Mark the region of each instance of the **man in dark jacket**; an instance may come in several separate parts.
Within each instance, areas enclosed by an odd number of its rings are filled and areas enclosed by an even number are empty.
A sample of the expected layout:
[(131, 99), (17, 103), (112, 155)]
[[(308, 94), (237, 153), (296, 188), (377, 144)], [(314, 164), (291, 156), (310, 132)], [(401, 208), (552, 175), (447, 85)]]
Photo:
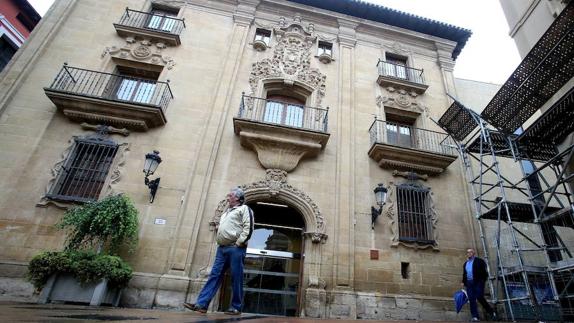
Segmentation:
[(496, 319), (496, 314), (484, 297), (484, 289), (485, 283), (488, 278), (487, 266), (484, 260), (475, 256), (475, 249), (467, 249), (467, 255), (468, 259), (463, 266), (463, 273), (462, 284), (466, 289), (469, 300), (470, 308), (472, 316), (472, 321), (479, 321), (479, 318), (477, 306), (477, 299), (493, 319)]

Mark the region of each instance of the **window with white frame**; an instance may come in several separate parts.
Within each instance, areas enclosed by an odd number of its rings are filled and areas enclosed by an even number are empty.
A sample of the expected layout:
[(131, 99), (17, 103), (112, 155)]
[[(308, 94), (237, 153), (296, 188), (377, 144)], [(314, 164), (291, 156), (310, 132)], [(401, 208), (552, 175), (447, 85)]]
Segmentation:
[(318, 56), (325, 55), (332, 57), (332, 44), (328, 42), (319, 41), (318, 44), (318, 52), (317, 54)]
[(259, 41), (263, 42), (266, 46), (269, 46), (271, 37), (271, 31), (267, 29), (257, 28), (256, 30), (255, 37), (254, 41)]
[(158, 99), (159, 94), (156, 92), (157, 80), (159, 76), (158, 72), (132, 68), (124, 66), (116, 66), (116, 72), (110, 78), (107, 91), (111, 99), (121, 101), (125, 101), (133, 103), (156, 104)]
[(401, 56), (388, 53), (384, 56), (386, 56), (386, 61), (384, 67), (385, 75), (403, 79), (408, 79), (407, 70), (407, 59), (408, 58)]
[(294, 98), (282, 95), (271, 95), (267, 97), (263, 122), (275, 123), (295, 127), (303, 127), (304, 109), (304, 102)]
[(152, 29), (168, 32), (172, 32), (174, 28), (177, 24), (177, 19), (175, 19), (178, 15), (179, 11), (178, 9), (168, 8), (152, 8), (149, 18), (147, 22), (146, 27)]

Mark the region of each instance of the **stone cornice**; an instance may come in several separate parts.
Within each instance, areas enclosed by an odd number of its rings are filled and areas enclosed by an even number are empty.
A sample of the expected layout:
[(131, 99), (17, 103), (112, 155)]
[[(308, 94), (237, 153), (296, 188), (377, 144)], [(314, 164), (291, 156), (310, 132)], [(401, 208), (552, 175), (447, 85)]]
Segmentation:
[(340, 44), (344, 46), (352, 47), (356, 46), (357, 38), (356, 28), (358, 27), (358, 23), (345, 19), (338, 18), (337, 21), (339, 26), (338, 39)]
[(240, 25), (248, 26), (254, 21), (256, 9), (260, 2), (259, 0), (238, 0), (238, 4), (237, 8), (233, 14), (234, 22)]
[(380, 35), (380, 33), (389, 31), (413, 37), (422, 42), (428, 43), (437, 42), (450, 43), (454, 44), (452, 49), (454, 49), (457, 42), (426, 34), (398, 27), (345, 15), (339, 13), (313, 7), (311, 11), (308, 6), (306, 6), (291, 2), (276, 0), (261, 0), (261, 4), (270, 4), (282, 7), (286, 7), (305, 16), (305, 20), (320, 25), (321, 23), (317, 16), (332, 20), (336, 19), (339, 26), (341, 26), (340, 21), (344, 21), (352, 24), (356, 24), (356, 34), (359, 35), (365, 33), (361, 29), (365, 27), (374, 29), (373, 33)]

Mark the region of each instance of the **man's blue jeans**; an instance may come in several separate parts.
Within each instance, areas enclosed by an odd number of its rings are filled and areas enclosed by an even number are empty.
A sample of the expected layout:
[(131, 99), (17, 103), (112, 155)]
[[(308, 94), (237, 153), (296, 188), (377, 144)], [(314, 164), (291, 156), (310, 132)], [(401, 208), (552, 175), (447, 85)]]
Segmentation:
[(243, 274), (244, 260), (246, 253), (246, 248), (242, 248), (235, 246), (218, 246), (214, 263), (208, 279), (205, 285), (202, 289), (197, 300), (196, 305), (202, 308), (208, 308), (209, 304), (216, 293), (223, 279), (224, 275), (228, 268), (231, 268), (232, 292), (232, 298), (231, 307), (237, 310), (241, 311), (242, 307), (243, 289)]
[(493, 310), (488, 303), (484, 297), (484, 288), (485, 282), (480, 280), (476, 281), (469, 280), (466, 284), (466, 289), (469, 300), (469, 303), (472, 317), (479, 318), (477, 304), (477, 299), (479, 303), (480, 302), (483, 307), (489, 314), (493, 314)]

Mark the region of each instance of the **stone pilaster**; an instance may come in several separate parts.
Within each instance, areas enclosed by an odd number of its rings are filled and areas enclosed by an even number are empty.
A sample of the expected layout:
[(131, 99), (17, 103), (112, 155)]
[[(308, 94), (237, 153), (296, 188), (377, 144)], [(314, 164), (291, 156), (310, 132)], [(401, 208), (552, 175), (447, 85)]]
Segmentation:
[(335, 228), (336, 232), (334, 245), (334, 277), (333, 281), (336, 288), (352, 289), (354, 277), (354, 229), (353, 225), (354, 211), (354, 148), (354, 109), (355, 101), (354, 96), (355, 60), (356, 28), (357, 24), (340, 19), (338, 36), (340, 57), (339, 63), (338, 106), (336, 113), (336, 128), (332, 132), (338, 134), (336, 150), (337, 150), (336, 192), (334, 200), (335, 208)]
[(177, 231), (170, 251), (169, 274), (174, 275), (190, 275), (190, 266), (196, 250), (198, 233), (200, 229), (205, 227), (202, 223), (202, 219), (214, 168), (216, 157), (224, 130), (225, 122), (231, 112), (229, 108), (237, 105), (233, 104), (232, 90), (236, 81), (239, 65), (245, 49), (250, 26), (254, 18), (254, 14), (259, 1), (255, 0), (240, 0), (233, 15), (234, 23), (232, 34), (229, 40), (229, 47), (223, 58), (218, 83), (211, 100), (207, 106), (210, 112), (209, 118), (198, 139), (201, 144), (198, 156), (203, 156), (195, 162), (193, 169), (193, 175), (189, 183), (178, 220)]
[[(454, 48), (455, 44), (435, 42), (437, 52), (437, 56), (438, 64), (440, 68), (443, 81), (443, 85), (445, 89), (445, 92), (456, 97), (456, 87), (455, 89), (453, 70), (456, 62), (452, 58), (452, 52)], [(449, 104), (451, 102), (449, 99)]]

